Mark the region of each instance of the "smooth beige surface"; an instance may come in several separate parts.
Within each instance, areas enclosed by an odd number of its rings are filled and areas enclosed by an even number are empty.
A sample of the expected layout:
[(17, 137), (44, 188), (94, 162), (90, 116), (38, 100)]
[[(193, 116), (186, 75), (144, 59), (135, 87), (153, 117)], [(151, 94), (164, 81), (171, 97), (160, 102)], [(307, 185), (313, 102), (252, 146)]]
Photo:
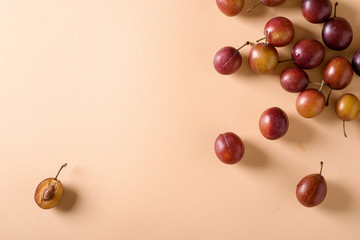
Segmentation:
[[(259, 75), (252, 72), (247, 61), (250, 45), (242, 49), (243, 64), (239, 72), (231, 76), (218, 75), (211, 64), (216, 50), (228, 45), (238, 47), (248, 40), (254, 42), (263, 36), (263, 26), (271, 17), (284, 16), (293, 21), (297, 35), (290, 46), (279, 49), (281, 59), (287, 59), (296, 40), (309, 37), (321, 40), (321, 25), (310, 24), (302, 16), (299, 7), (301, 0), (288, 0), (283, 6), (275, 8), (259, 7), (249, 14), (244, 10), (257, 1), (247, 0), (244, 9), (239, 16), (228, 18), (218, 10), (214, 0), (153, 1), (77, 0), (2, 0), (0, 4), (0, 157), (1, 161), (0, 180), (0, 240), (48, 239), (124, 239), (133, 240), (152, 239), (156, 240), (195, 239), (211, 240), (230, 239), (357, 239), (360, 233), (360, 163), (359, 159), (360, 119), (347, 124), (348, 139), (343, 137), (342, 122), (336, 117), (333, 107), (337, 97), (346, 92), (351, 92), (360, 96), (360, 78), (355, 75), (351, 86), (332, 95), (330, 105), (317, 119), (303, 119), (297, 114), (294, 103), (297, 95), (286, 92), (280, 87), (278, 74), (292, 62), (280, 65), (272, 75)], [(319, 171), (319, 161), (324, 161), (323, 173), (328, 183), (328, 195), (322, 205), (309, 209), (299, 204), (295, 195), (296, 184), (305, 175)], [(350, 48), (341, 53), (327, 50), (325, 62), (317, 69), (308, 72), (313, 81), (321, 81), (322, 69), (329, 57), (341, 54), (350, 60), (356, 49), (360, 48), (360, 6), (357, 0), (344, 0), (339, 3), (338, 15), (347, 17), (354, 30), (354, 39)], [(258, 127), (258, 118), (263, 111), (272, 106), (282, 107), (289, 115), (290, 127), (286, 137), (276, 141), (270, 141), (261, 136)], [(43, 211), (35, 203), (33, 197), (36, 186), (43, 178), (54, 177), (61, 164), (68, 162), (59, 177), (64, 186), (64, 197), (57, 208)], [(216, 136), (227, 131), (233, 131), (243, 139), (246, 148), (243, 160), (235, 165), (223, 165), (215, 156), (213, 146)]]

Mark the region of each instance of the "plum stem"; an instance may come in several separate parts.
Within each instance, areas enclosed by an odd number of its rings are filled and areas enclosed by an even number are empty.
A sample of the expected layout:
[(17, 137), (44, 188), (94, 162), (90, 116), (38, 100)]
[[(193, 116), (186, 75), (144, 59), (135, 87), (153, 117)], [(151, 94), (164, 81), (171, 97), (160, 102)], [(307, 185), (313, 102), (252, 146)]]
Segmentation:
[(336, 11), (338, 4), (338, 2), (336, 2), (334, 6), (334, 19), (336, 16)]
[(269, 44), (268, 43), (268, 31), (266, 31), (265, 36), (265, 45)]
[(249, 9), (246, 11), (249, 13), (255, 8), (263, 2), (260, 0), (259, 2), (254, 5)]
[(332, 90), (331, 87), (326, 100), (325, 106), (328, 106), (329, 105), (329, 101), (331, 93), (332, 93)]
[(237, 51), (238, 51), (247, 45), (251, 44), (250, 43), (248, 40), (247, 42), (237, 49)]
[(345, 128), (345, 120), (343, 120), (343, 132), (345, 137), (347, 137), (346, 131)]
[(309, 83), (319, 85), (323, 84), (320, 82), (309, 81)]
[(261, 41), (266, 39), (266, 37), (262, 37), (264, 38), (261, 38), (256, 41), (257, 43)]
[(279, 60), (278, 63), (289, 62), (287, 61), (292, 61), (292, 59), (287, 59), (285, 60)]
[(62, 165), (57, 174), (55, 177), (55, 180), (57, 180), (57, 178), (62, 169), (67, 166), (67, 163), (66, 163)]
[(325, 84), (324, 80), (323, 82), (322, 80), (321, 85), (318, 91), (321, 92), (323, 87)]
[(320, 170), (319, 175), (323, 174), (322, 173), (323, 167), (323, 161), (321, 161), (320, 164)]

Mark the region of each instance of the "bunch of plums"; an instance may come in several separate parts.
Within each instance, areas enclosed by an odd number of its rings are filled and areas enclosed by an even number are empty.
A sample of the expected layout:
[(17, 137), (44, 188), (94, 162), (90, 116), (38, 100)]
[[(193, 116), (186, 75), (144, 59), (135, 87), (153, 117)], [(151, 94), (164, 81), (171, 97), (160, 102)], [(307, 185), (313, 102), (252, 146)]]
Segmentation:
[[(279, 16), (271, 19), (267, 22), (264, 28), (264, 37), (258, 40), (256, 44), (251, 48), (248, 60), (252, 70), (257, 73), (264, 74), (270, 73), (274, 71), (280, 61), (279, 60), (279, 55), (276, 47), (283, 47), (291, 43), (295, 35), (295, 30), (291, 21), (285, 17)], [(232, 74), (239, 70), (242, 64), (242, 57), (239, 50), (251, 43), (248, 40), (245, 44), (238, 48), (229, 46), (224, 47), (217, 51), (214, 57), (213, 62), (214, 67), (218, 73), (225, 75)], [(261, 40), (265, 40), (264, 42), (260, 42)]]
[[(319, 115), (329, 103), (330, 94), (334, 90), (341, 90), (349, 86), (352, 81), (354, 71), (359, 75), (360, 63), (360, 54), (358, 50), (353, 56), (352, 63), (343, 56), (336, 56), (329, 60), (323, 70), (323, 80), (319, 82), (310, 81), (305, 69), (313, 69), (319, 66), (322, 62), (325, 56), (325, 48), (322, 43), (313, 39), (304, 39), (295, 44), (292, 51), (292, 57), (293, 61), (296, 66), (284, 70), (280, 76), (280, 84), (287, 92), (299, 92), (296, 102), (296, 109), (301, 116), (307, 118), (313, 118)], [(311, 23), (319, 24), (324, 23), (322, 30), (322, 39), (325, 45), (329, 48), (336, 51), (342, 51), (349, 47), (353, 38), (353, 32), (350, 23), (344, 18), (336, 16), (337, 2), (335, 3), (334, 12), (334, 16), (330, 18), (333, 9), (330, 0), (303, 0), (301, 6), (301, 11), (305, 19)], [(343, 122), (343, 129), (344, 135), (346, 138), (345, 121), (350, 121), (355, 119), (359, 113), (360, 101), (354, 94), (346, 93), (338, 99), (335, 109), (337, 115)], [(326, 98), (322, 90), (324, 86), (330, 88), (329, 93)], [(310, 82), (320, 85), (319, 89), (307, 87)]]
[[(304, 38), (293, 45), (289, 61), (293, 62), (294, 66), (284, 69), (280, 76), (280, 84), (283, 89), (289, 92), (298, 93), (295, 106), (299, 115), (305, 118), (313, 118), (319, 115), (328, 104), (330, 95), (333, 90), (341, 90), (349, 86), (353, 78), (353, 71), (360, 76), (360, 48), (354, 55), (351, 62), (344, 57), (339, 55), (329, 60), (323, 70), (323, 80), (319, 82), (310, 81), (306, 70), (317, 68), (324, 60), (326, 51), (324, 46), (336, 51), (341, 51), (349, 47), (352, 41), (353, 35), (350, 23), (345, 19), (336, 15), (337, 1), (333, 9), (331, 0), (303, 0), (300, 7), (303, 16), (308, 22), (316, 24), (323, 24), (322, 35), (323, 43), (311, 38)], [(232, 74), (239, 70), (242, 64), (241, 49), (248, 45), (252, 45), (248, 58), (250, 67), (255, 73), (266, 74), (273, 72), (279, 63), (284, 62), (279, 60), (279, 55), (276, 48), (285, 46), (291, 43), (295, 34), (295, 29), (292, 23), (287, 17), (278, 16), (269, 20), (264, 27), (264, 37), (257, 40), (255, 44), (248, 42), (237, 48), (229, 46), (224, 47), (217, 51), (213, 60), (214, 67), (217, 72), (224, 75)], [(297, 184), (296, 195), (301, 204), (307, 207), (312, 207), (321, 203), (325, 198), (327, 189), (325, 180), (322, 174), (323, 163), (321, 161), (321, 168), (319, 173), (307, 175)], [(263, 112), (259, 119), (259, 130), (264, 137), (270, 140), (279, 139), (285, 135), (289, 126), (289, 121), (285, 111), (277, 107), (271, 107)], [(219, 135), (215, 141), (215, 153), (220, 160), (227, 164), (234, 164), (241, 160), (245, 152), (245, 146), (240, 137), (231, 131)], [(346, 138), (345, 122), (356, 119), (360, 111), (360, 101), (353, 93), (345, 93), (336, 102), (335, 111), (337, 115), (343, 122), (343, 131)], [(244, 0), (216, 0), (217, 6), (226, 16), (234, 16), (240, 13), (244, 4)], [(272, 1), (259, 0), (248, 12), (260, 4), (271, 7), (280, 5), (286, 0)], [(326, 98), (323, 92), (324, 86), (330, 90)], [(309, 83), (320, 86), (317, 88), (309, 87)]]

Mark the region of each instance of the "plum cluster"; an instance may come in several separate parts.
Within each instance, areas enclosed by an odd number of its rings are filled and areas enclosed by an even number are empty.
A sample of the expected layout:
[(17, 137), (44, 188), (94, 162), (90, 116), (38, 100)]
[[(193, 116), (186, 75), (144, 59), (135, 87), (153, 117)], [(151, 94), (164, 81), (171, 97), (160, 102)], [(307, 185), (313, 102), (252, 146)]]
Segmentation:
[[(354, 72), (360, 76), (360, 49), (354, 53), (351, 62), (342, 56), (333, 57), (327, 62), (323, 70), (323, 80), (319, 82), (310, 81), (309, 77), (305, 70), (317, 68), (325, 58), (325, 45), (329, 48), (339, 52), (349, 47), (353, 38), (353, 32), (350, 23), (344, 18), (336, 16), (337, 1), (333, 7), (330, 0), (303, 0), (300, 7), (303, 16), (308, 22), (316, 24), (323, 24), (322, 33), (322, 42), (309, 38), (303, 39), (294, 44), (291, 54), (291, 59), (284, 61), (292, 61), (295, 66), (287, 68), (280, 74), (280, 85), (286, 91), (298, 94), (296, 101), (296, 109), (300, 116), (307, 118), (313, 118), (319, 115), (329, 103), (329, 99), (332, 91), (346, 88), (352, 81)], [(279, 60), (279, 55), (276, 48), (286, 46), (294, 40), (295, 29), (291, 21), (283, 16), (278, 16), (269, 20), (264, 27), (264, 37), (258, 40), (253, 44), (248, 57), (249, 64), (254, 73), (265, 74), (273, 72), (279, 63), (284, 62)], [(300, 203), (307, 207), (312, 207), (321, 203), (325, 198), (327, 189), (325, 180), (321, 173), (323, 165), (322, 161), (320, 173), (307, 175), (297, 184), (296, 195)], [(289, 121), (285, 112), (276, 106), (263, 111), (259, 119), (259, 130), (264, 137), (270, 140), (278, 139), (285, 135), (289, 126)], [(224, 163), (233, 164), (241, 160), (245, 151), (245, 147), (240, 137), (230, 131), (220, 135), (215, 141), (215, 151), (218, 158)], [(217, 72), (224, 75), (232, 74), (240, 69), (242, 62), (242, 57), (239, 50), (251, 43), (247, 41), (243, 46), (236, 48), (227, 46), (217, 51), (213, 60), (214, 67)], [(350, 121), (356, 119), (360, 112), (360, 101), (353, 93), (345, 93), (336, 102), (335, 111), (337, 115), (343, 122), (343, 128), (344, 136), (347, 137), (345, 129), (345, 121)], [(221, 12), (228, 16), (234, 16), (240, 13), (244, 5), (244, 0), (216, 0), (217, 5)], [(248, 10), (249, 12), (260, 4), (270, 7), (279, 6), (286, 0), (261, 0)], [(330, 90), (326, 98), (323, 92), (324, 86)], [(310, 83), (320, 86), (317, 88), (309, 87)]]

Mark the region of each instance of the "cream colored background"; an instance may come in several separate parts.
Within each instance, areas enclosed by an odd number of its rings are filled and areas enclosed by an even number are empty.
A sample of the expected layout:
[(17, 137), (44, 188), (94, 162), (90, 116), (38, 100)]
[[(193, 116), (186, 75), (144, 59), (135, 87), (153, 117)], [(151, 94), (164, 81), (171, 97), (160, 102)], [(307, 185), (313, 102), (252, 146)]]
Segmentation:
[[(310, 24), (302, 16), (299, 8), (300, 0), (289, 0), (283, 6), (275, 8), (259, 7), (250, 14), (243, 11), (238, 17), (228, 18), (218, 10), (214, 0), (153, 1), (77, 0), (1, 0), (0, 5), (0, 156), (1, 160), (0, 181), (0, 239), (159, 239), (355, 239), (359, 236), (360, 208), (360, 164), (359, 159), (360, 119), (347, 124), (348, 139), (343, 137), (341, 121), (336, 118), (333, 107), (337, 97), (346, 92), (352, 92), (360, 96), (360, 78), (354, 75), (353, 83), (345, 90), (334, 93), (329, 107), (316, 119), (303, 119), (297, 113), (294, 106), (296, 95), (286, 92), (280, 87), (278, 77), (283, 69), (293, 63), (281, 64), (272, 75), (259, 75), (252, 73), (247, 62), (250, 45), (242, 50), (243, 62), (240, 72), (231, 76), (221, 76), (213, 69), (212, 60), (216, 50), (228, 45), (238, 47), (248, 40), (253, 42), (263, 36), (263, 26), (272, 17), (282, 15), (292, 20), (296, 28), (296, 37), (291, 46), (279, 49), (282, 60), (289, 58), (292, 45), (299, 39), (310, 37), (321, 40), (321, 25)], [(318, 171), (320, 160), (324, 161), (324, 175), (328, 182), (328, 196), (322, 205), (310, 209), (300, 206), (295, 196), (295, 186), (303, 176)], [(42, 179), (54, 176), (63, 162), (69, 162), (59, 177), (65, 188), (64, 198), (57, 208), (46, 211), (38, 208), (33, 199), (35, 188)], [(278, 106), (287, 111), (291, 125), (286, 136), (278, 141), (269, 141), (262, 137), (258, 129), (258, 119), (262, 111), (272, 106)], [(245, 142), (246, 150), (243, 160), (235, 165), (223, 165), (215, 156), (213, 146), (216, 137), (227, 130), (237, 133)], [(347, 17), (354, 30), (354, 40), (349, 49), (341, 53), (327, 50), (326, 60), (340, 53), (350, 60), (355, 50), (359, 48), (360, 6), (356, 0), (339, 1), (338, 15)], [(321, 70), (325, 63), (320, 68), (308, 72), (313, 81), (321, 81)], [(257, 1), (247, 0), (245, 10)]]

